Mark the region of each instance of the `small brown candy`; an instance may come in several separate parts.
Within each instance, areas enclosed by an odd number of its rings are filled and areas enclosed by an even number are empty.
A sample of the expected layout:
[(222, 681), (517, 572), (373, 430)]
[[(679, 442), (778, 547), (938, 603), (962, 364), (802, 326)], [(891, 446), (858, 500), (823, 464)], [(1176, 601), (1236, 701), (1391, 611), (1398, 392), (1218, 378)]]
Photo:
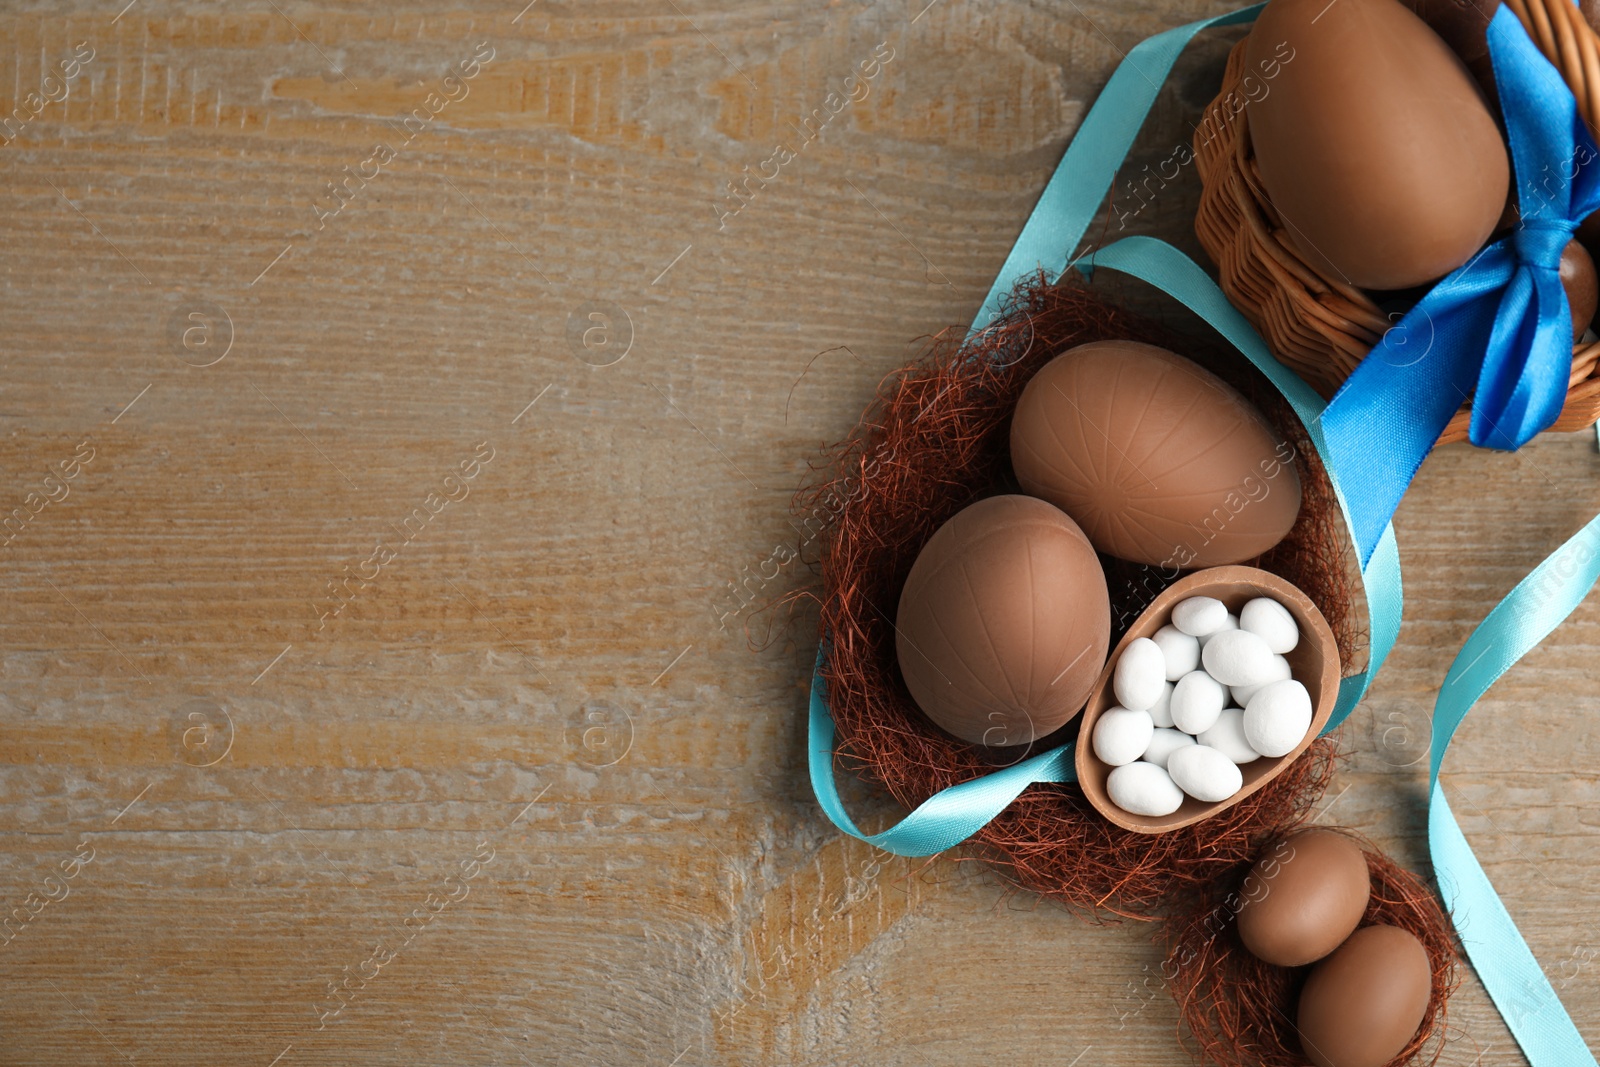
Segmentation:
[(1563, 252), (1559, 266), (1559, 276), (1570, 304), (1574, 342), (1580, 338), (1593, 320), (1600, 297), (1600, 284), (1593, 259), (1582, 243), (1576, 240), (1568, 243)]

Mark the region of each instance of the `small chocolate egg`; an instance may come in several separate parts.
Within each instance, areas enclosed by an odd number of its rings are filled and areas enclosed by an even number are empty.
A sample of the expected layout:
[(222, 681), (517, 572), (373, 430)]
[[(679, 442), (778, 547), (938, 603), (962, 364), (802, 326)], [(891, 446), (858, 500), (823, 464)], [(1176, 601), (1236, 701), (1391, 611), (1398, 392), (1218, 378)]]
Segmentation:
[(1280, 541), (1298, 517), (1302, 487), (1293, 462), (1294, 450), (1238, 392), (1196, 364), (1160, 347), (1119, 340), (1088, 343), (1064, 352), (1045, 365), (1025, 387), (1015, 412), (1010, 439), (1012, 464), (1023, 491), (1053, 503), (1075, 519), (1098, 551), (1137, 563), (1185, 569), (1238, 563), (1254, 558)]
[(1582, 244), (1574, 239), (1565, 246), (1559, 265), (1559, 276), (1569, 302), (1575, 343), (1580, 338), (1593, 320), (1600, 295), (1600, 283), (1592, 257)]
[(1465, 263), (1486, 242), (1501, 215), (1511, 181), (1508, 154), (1497, 125), (1477, 84), (1462, 62), (1418, 16), (1394, 0), (1271, 0), (1258, 18), (1246, 44), (1247, 66), (1264, 74), (1245, 114), (1261, 180), (1286, 236), (1306, 261), (1328, 277), (1373, 290), (1404, 289), (1437, 279)]
[(1432, 994), (1432, 968), (1425, 948), (1413, 934), (1393, 926), (1375, 925), (1356, 930), (1336, 951), (1312, 968), (1299, 997), (1297, 1025), (1303, 1051), (1316, 1067), (1384, 1067), (1412, 1040), (1424, 1016)]
[(1591, 255), (1591, 259), (1600, 254), (1600, 210), (1586, 217), (1578, 226), (1575, 237)]
[(921, 550), (905, 583), (898, 606), (896, 648), (902, 675), (917, 706), (937, 725), (965, 741), (999, 747), (1024, 744), (1057, 730), (1082, 708), (1106, 659), (1111, 624), (1106, 580), (1091, 544), (1071, 518), (1050, 504), (1032, 497), (1010, 495), (989, 498), (968, 506), (945, 523)]
[(1239, 936), (1250, 952), (1266, 962), (1282, 966), (1299, 966), (1319, 960), (1335, 950), (1359, 925), (1369, 901), (1371, 884), (1368, 866), (1361, 848), (1350, 838), (1333, 830), (1313, 828), (1297, 832), (1265, 851), (1246, 878), (1240, 894), (1243, 900), (1237, 918)]

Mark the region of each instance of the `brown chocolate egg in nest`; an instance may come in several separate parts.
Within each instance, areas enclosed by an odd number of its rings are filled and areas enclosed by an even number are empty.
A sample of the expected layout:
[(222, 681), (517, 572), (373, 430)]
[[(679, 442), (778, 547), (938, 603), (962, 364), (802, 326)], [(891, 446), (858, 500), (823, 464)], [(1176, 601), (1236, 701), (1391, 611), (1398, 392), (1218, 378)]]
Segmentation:
[[(893, 617), (901, 588), (920, 549), (946, 520), (979, 497), (1018, 492), (1008, 454), (1011, 417), (1023, 388), (1036, 371), (1064, 348), (1118, 337), (1163, 346), (1194, 360), (1248, 397), (1295, 450), (1304, 506), (1285, 540), (1251, 563), (1291, 580), (1313, 600), (1333, 627), (1348, 673), (1359, 636), (1345, 527), (1329, 482), (1297, 418), (1275, 390), (1238, 352), (1214, 337), (1197, 341), (1110, 305), (1083, 282), (1047, 286), (1041, 274), (1018, 286), (1001, 318), (965, 345), (963, 332), (948, 330), (933, 339), (922, 358), (885, 380), (854, 432), (829, 455), (826, 481), (802, 491), (796, 502), (801, 515), (838, 514), (819, 534), (820, 622), (830, 650), (822, 671), (838, 736), (838, 770), (879, 784), (908, 809), (938, 792), (1073, 739), (1078, 720), (1027, 748), (995, 749), (958, 740), (934, 727), (912, 702), (896, 663)], [(1303, 820), (1330, 780), (1335, 743), (1321, 738), (1269, 785), (1214, 818), (1166, 834), (1138, 834), (1112, 825), (1093, 809), (1075, 784), (1035, 784), (967, 842), (970, 850), (1017, 885), (1096, 918), (1152, 918), (1253, 858), (1263, 843)], [(1179, 572), (1102, 558), (1111, 594), (1112, 642)]]
[[(1242, 866), (1184, 912), (1166, 922), (1161, 978), (1176, 1002), (1190, 1048), (1200, 1063), (1217, 1067), (1303, 1067), (1307, 1063), (1295, 1025), (1298, 996), (1311, 967), (1286, 968), (1263, 962), (1243, 947), (1234, 918), (1239, 890), (1248, 866)], [(1431, 988), (1427, 1007), (1415, 1035), (1391, 1062), (1429, 1064), (1436, 1061), (1444, 1046), (1446, 1000), (1459, 982), (1454, 934), (1433, 890), (1354, 834), (1341, 830), (1362, 845), (1371, 878), (1371, 895), (1360, 928), (1381, 925), (1397, 927), (1417, 937), (1426, 951), (1431, 972)]]

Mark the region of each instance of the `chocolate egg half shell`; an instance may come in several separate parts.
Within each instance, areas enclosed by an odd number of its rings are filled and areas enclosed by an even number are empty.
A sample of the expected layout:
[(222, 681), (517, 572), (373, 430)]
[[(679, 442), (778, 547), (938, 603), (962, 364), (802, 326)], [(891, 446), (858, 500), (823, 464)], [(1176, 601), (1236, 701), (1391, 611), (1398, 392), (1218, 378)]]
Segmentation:
[(1290, 241), (1305, 260), (1325, 275), (1365, 289), (1403, 289), (1439, 278), (1465, 263), (1486, 242), (1501, 215), (1509, 189), (1510, 171), (1507, 152), (1495, 121), (1470, 73), (1443, 40), (1409, 9), (1393, 0), (1270, 0), (1252, 30), (1245, 52), (1251, 69), (1277, 71), (1248, 105), (1247, 122), (1261, 181)]
[(1316, 1067), (1384, 1067), (1411, 1042), (1424, 1016), (1432, 993), (1432, 969), (1425, 948), (1414, 935), (1397, 927), (1377, 925), (1357, 929), (1335, 952), (1312, 968), (1299, 997), (1297, 1025), (1303, 1051)]
[(1294, 450), (1239, 393), (1203, 368), (1165, 349), (1130, 341), (1099, 341), (1069, 349), (1044, 366), (1023, 390), (1012, 425), (1010, 443), (1014, 471), (1023, 489), (1072, 515), (1098, 550), (1136, 563), (1188, 569), (1249, 561), (1277, 544), (1293, 525), (1301, 504), (1301, 485), (1293, 462)]
[(1059, 728), (1081, 709), (1106, 659), (1111, 613), (1105, 577), (1088, 538), (1068, 516), (1042, 500), (1009, 494), (985, 499), (960, 511), (939, 529), (918, 555), (902, 591), (897, 614), (896, 650), (902, 674), (915, 703), (937, 726), (966, 741), (998, 747), (1028, 743)]
[(1363, 851), (1351, 838), (1330, 829), (1307, 829), (1286, 837), (1259, 859), (1245, 879), (1237, 920), (1240, 937), (1248, 951), (1266, 962), (1287, 967), (1306, 965), (1331, 954), (1357, 927), (1367, 909), (1371, 886), (1369, 870)]

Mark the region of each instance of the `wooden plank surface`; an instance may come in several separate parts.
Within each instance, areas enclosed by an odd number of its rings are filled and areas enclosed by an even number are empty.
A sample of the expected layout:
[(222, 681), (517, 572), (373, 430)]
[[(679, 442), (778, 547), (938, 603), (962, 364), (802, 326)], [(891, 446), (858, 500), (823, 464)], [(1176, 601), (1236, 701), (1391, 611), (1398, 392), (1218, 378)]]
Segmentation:
[[(289, 2), (229, 6), (116, 0), (0, 10), (0, 247), (0, 515), (14, 516), (0, 547), (0, 900), (32, 917), (0, 954), (0, 1062), (603, 1064), (1183, 1064), (1171, 1001), (1136, 984), (1156, 955), (1144, 927), (1094, 927), (1016, 896), (971, 863), (889, 859), (841, 838), (817, 812), (803, 773), (803, 697), (815, 622), (732, 613), (727, 586), (795, 535), (786, 508), (819, 448), (849, 428), (879, 379), (916, 351), (916, 337), (970, 318), (1067, 140), (1122, 52), (1145, 35), (1227, 4), (959, 0), (758, 4), (743, 0), (540, 0), (462, 8)], [(1328, 821), (1362, 828), (1411, 865), (1424, 862), (1422, 749), (1433, 688), (1468, 629), (1523, 572), (1600, 507), (1600, 463), (1591, 436), (1574, 434), (1505, 457), (1451, 447), (1430, 460), (1398, 519), (1410, 597), (1400, 649), (1352, 723)], [(1592, 881), (1600, 867), (1593, 740), (1600, 603), (1593, 600), (1487, 698), (1451, 751), (1447, 789), (1469, 837), (1585, 1034), (1600, 1035)], [(1162, 99), (1129, 167), (1164, 158), (1208, 100), (1232, 35), (1203, 41)], [(1470, 975), (1452, 1006), (1448, 1065), (1523, 1062)], [(1185, 243), (1196, 179), (1188, 173), (1133, 216), (1129, 227)], [(892, 805), (861, 790), (851, 800), (866, 818), (889, 819)], [(813, 587), (813, 573), (790, 565), (768, 591)]]

